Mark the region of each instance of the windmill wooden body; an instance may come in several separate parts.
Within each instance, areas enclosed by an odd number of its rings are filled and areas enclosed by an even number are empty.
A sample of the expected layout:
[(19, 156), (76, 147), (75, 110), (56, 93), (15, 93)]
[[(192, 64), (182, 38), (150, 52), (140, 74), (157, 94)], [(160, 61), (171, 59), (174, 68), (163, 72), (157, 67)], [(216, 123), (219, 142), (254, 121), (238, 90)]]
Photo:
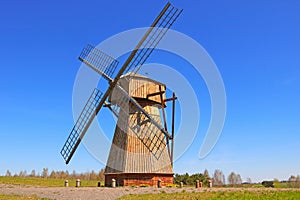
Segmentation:
[[(102, 107), (107, 107), (118, 119), (112, 144), (105, 172), (106, 185), (110, 185), (112, 178), (116, 179), (118, 185), (137, 185), (141, 184), (154, 185), (157, 180), (161, 179), (163, 186), (173, 182), (173, 174), (172, 167), (174, 143), (174, 118), (175, 102), (176, 98), (174, 92), (172, 98), (166, 98), (166, 85), (137, 74), (141, 67), (182, 11), (168, 3), (163, 9), (134, 49), (119, 70), (115, 73), (119, 62), (110, 56), (98, 49), (90, 45), (84, 48), (78, 59), (94, 70), (108, 81), (108, 87), (106, 91), (102, 92), (96, 88), (90, 96), (61, 151), (61, 154), (68, 164), (93, 120), (99, 112)], [(165, 112), (166, 102), (171, 100), (173, 101), (172, 113), (172, 133), (168, 133)]]
[[(158, 179), (162, 180), (162, 185), (172, 184), (173, 180), (172, 161), (168, 149), (162, 147), (166, 147), (165, 135), (160, 131), (154, 134), (146, 133), (138, 133), (151, 124), (147, 123), (138, 109), (135, 109), (128, 105), (128, 110), (129, 114), (120, 112), (114, 135), (112, 144), (105, 171), (105, 183), (107, 186), (111, 185), (111, 180), (114, 179), (117, 181), (117, 185), (122, 185), (126, 186), (131, 185), (137, 185), (144, 184), (153, 186), (157, 184)], [(161, 111), (166, 105), (166, 97), (165, 93), (166, 87), (164, 84), (158, 82), (137, 74), (131, 75), (130, 73), (123, 76), (120, 80), (120, 84), (129, 95), (137, 101), (158, 124), (163, 125), (160, 109)], [(109, 99), (112, 104), (117, 104), (121, 94), (117, 92), (113, 92), (111, 98)], [(135, 132), (130, 128), (134, 124), (140, 124)], [(140, 134), (143, 138), (142, 139), (138, 137)], [(125, 117), (124, 120), (121, 115)]]

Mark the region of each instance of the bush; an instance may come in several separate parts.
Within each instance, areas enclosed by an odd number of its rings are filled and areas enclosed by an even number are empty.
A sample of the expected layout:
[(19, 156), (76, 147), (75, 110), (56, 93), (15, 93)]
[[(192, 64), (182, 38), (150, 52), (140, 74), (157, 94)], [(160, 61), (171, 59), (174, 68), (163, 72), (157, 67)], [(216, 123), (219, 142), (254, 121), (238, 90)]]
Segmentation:
[(264, 187), (272, 187), (273, 189), (274, 185), (274, 182), (272, 181), (263, 181), (262, 184)]

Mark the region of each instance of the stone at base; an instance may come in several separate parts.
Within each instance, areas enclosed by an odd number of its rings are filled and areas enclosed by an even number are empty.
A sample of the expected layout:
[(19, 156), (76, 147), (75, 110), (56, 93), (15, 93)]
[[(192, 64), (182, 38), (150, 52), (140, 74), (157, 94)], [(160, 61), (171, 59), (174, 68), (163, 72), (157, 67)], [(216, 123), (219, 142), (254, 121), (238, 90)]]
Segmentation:
[(152, 186), (157, 187), (157, 183), (160, 178), (161, 182), (161, 186), (165, 187), (166, 186), (170, 184), (173, 184), (173, 172), (172, 174), (168, 174), (144, 173), (113, 173), (109, 174), (105, 174), (105, 186), (110, 187), (112, 184), (112, 179), (116, 179), (116, 185), (119, 186), (142, 186), (140, 185), (148, 186)]

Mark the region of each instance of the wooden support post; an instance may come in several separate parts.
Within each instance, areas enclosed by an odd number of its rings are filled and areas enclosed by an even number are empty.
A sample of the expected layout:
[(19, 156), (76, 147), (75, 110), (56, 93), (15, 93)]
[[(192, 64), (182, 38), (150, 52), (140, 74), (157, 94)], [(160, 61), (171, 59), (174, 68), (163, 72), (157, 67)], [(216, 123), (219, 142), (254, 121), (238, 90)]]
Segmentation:
[(112, 187), (115, 188), (116, 186), (116, 180), (114, 179), (112, 179)]
[(212, 188), (212, 180), (209, 180), (209, 188)]
[(195, 187), (198, 188), (199, 188), (199, 180), (196, 180), (195, 183)]
[(157, 187), (160, 188), (161, 188), (161, 179), (158, 179), (157, 183)]
[(80, 179), (77, 179), (76, 182), (76, 187), (80, 187)]
[(69, 185), (68, 180), (65, 180), (65, 187), (68, 187)]

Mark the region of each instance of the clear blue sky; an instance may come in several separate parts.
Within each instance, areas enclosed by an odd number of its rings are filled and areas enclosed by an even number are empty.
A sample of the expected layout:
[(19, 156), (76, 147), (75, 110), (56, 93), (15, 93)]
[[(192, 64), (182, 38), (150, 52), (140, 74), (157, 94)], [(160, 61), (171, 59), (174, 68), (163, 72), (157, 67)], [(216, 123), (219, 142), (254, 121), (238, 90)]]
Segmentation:
[[(223, 78), (227, 95), (227, 116), (223, 132), (213, 151), (203, 160), (197, 159), (205, 128), (201, 126), (198, 134), (191, 148), (175, 163), (174, 170), (178, 173), (191, 173), (202, 172), (207, 168), (212, 175), (214, 169), (220, 169), (227, 175), (232, 171), (240, 173), (244, 180), (248, 177), (255, 181), (277, 178), (286, 179), (293, 174), (300, 174), (300, 162), (299, 158), (300, 148), (300, 36), (300, 2), (296, 0), (286, 1), (273, 0), (261, 1), (240, 1), (236, 0), (222, 1), (171, 1), (176, 7), (183, 8), (184, 12), (173, 28), (195, 39), (205, 48), (217, 65)], [(40, 172), (44, 166), (55, 170), (83, 171), (88, 170), (98, 170), (104, 166), (99, 163), (81, 146), (68, 167), (66, 166), (59, 152), (73, 124), (72, 113), (72, 91), (75, 77), (81, 63), (76, 59), (81, 50), (87, 43), (96, 44), (113, 35), (125, 30), (150, 25), (154, 18), (167, 2), (159, 0), (147, 1), (58, 1), (11, 0), (2, 3), (0, 9), (0, 54), (1, 62), (0, 85), (0, 137), (0, 174), (4, 174), (8, 168), (14, 173), (23, 170), (30, 172), (33, 168)], [(208, 99), (203, 99), (205, 106), (209, 107)], [(209, 120), (209, 115), (204, 115), (204, 122)]]

